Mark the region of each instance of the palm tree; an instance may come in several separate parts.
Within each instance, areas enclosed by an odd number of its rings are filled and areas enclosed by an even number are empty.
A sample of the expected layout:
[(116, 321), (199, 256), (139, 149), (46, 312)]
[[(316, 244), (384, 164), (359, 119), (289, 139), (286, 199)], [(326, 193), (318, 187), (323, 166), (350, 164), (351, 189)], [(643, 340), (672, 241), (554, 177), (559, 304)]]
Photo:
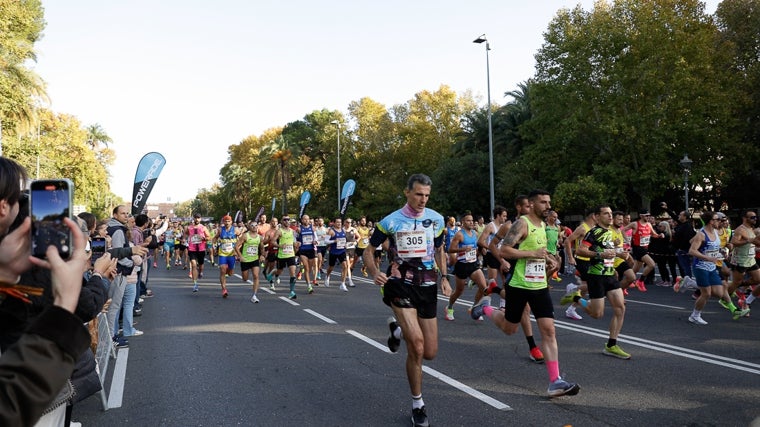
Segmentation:
[(288, 191), (292, 183), (292, 164), (297, 160), (301, 153), (301, 148), (296, 144), (290, 142), (288, 138), (281, 135), (262, 148), (260, 160), (261, 164), (258, 170), (263, 181), (273, 185), (282, 191), (282, 215), (287, 214), (287, 199)]

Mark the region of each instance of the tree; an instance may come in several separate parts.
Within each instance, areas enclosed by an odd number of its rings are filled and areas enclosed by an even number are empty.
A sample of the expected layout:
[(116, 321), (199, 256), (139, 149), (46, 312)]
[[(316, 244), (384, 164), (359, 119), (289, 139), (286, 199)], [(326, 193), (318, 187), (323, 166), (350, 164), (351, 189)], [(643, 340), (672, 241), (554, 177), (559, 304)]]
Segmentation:
[(44, 28), (43, 9), (39, 0), (0, 0), (0, 131), (11, 131), (23, 135), (35, 127), (37, 120), (35, 99), (47, 99), (44, 82), (27, 66), (27, 61), (36, 61), (34, 43), (39, 39)]
[[(628, 204), (646, 206), (651, 199), (678, 185), (682, 175), (677, 161), (687, 152), (695, 160), (694, 175), (700, 176), (699, 185), (715, 187), (732, 175), (731, 162), (745, 162), (737, 156), (737, 141), (730, 135), (737, 124), (728, 107), (731, 95), (721, 84), (726, 79), (716, 67), (716, 30), (702, 3), (696, 0), (621, 0), (612, 4), (597, 1), (593, 10), (586, 13), (580, 6), (572, 10), (562, 9), (550, 24), (545, 36), (545, 42), (537, 54), (537, 72), (532, 93), (533, 118), (525, 127), (526, 134), (537, 142), (518, 160), (519, 168), (529, 170), (538, 184), (550, 189), (562, 182), (572, 182), (579, 172), (592, 173), (596, 181), (605, 183), (616, 194), (636, 194), (638, 199)], [(561, 161), (546, 162), (546, 153), (562, 154)]]

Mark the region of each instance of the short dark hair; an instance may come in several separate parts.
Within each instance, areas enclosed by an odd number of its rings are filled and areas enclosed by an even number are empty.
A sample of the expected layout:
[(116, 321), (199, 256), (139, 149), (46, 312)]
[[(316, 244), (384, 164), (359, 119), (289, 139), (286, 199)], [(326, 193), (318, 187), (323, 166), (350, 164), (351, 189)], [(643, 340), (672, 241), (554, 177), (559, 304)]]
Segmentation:
[(82, 212), (77, 215), (77, 216), (83, 220), (85, 221), (89, 230), (93, 229), (95, 227), (97, 219), (94, 214), (87, 212)]
[(622, 211), (616, 210), (618, 211), (613, 211), (612, 216), (613, 214), (613, 218), (619, 216), (625, 216), (625, 213)]
[(507, 212), (507, 209), (504, 207), (500, 205), (496, 205), (493, 210), (493, 214), (494, 218), (500, 216), (502, 213)]
[(418, 183), (423, 186), (432, 186), (432, 181), (428, 175), (422, 174), (414, 174), (409, 177), (407, 184), (407, 189), (411, 191), (414, 187), (414, 183)]
[(537, 199), (539, 195), (540, 196), (550, 196), (550, 193), (544, 190), (538, 189), (533, 189), (528, 195), (528, 199), (532, 201)]
[(149, 222), (149, 218), (148, 215), (144, 214), (139, 214), (134, 217), (135, 223), (136, 226), (141, 227)]
[(602, 210), (602, 209), (611, 207), (607, 204), (599, 204), (601, 205), (597, 205), (594, 209), (595, 214), (600, 214)]
[(11, 159), (4, 157), (0, 157), (0, 200), (5, 200), (12, 205), (19, 201), (22, 193), (22, 187), (28, 179), (27, 173), (23, 166)]
[(528, 196), (524, 195), (525, 194), (521, 194), (517, 196), (516, 197), (514, 201), (514, 205), (517, 206), (521, 204), (522, 204), (523, 201), (528, 200)]

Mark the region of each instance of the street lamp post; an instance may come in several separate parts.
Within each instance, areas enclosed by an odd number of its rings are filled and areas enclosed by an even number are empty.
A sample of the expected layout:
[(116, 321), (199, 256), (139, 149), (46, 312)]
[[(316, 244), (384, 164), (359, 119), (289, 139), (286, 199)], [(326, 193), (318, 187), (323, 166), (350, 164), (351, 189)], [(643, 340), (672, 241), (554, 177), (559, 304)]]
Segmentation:
[(492, 120), (490, 88), (490, 71), (489, 56), (490, 46), (485, 34), (483, 34), (473, 41), (473, 43), (480, 44), (485, 42), (486, 52), (487, 78), (487, 101), (488, 131), (489, 153), (489, 171), (490, 193), (490, 205), (491, 213), (493, 212), (495, 205), (494, 180), (493, 151)]
[(330, 123), (337, 126), (337, 202), (338, 212), (340, 212), (341, 186), (340, 161), (340, 133), (341, 125), (338, 120), (334, 120)]
[(688, 215), (689, 209), (689, 197), (688, 178), (693, 162), (688, 156), (687, 154), (684, 154), (684, 157), (680, 160), (679, 165), (683, 168), (684, 172), (684, 180), (685, 202), (685, 210)]

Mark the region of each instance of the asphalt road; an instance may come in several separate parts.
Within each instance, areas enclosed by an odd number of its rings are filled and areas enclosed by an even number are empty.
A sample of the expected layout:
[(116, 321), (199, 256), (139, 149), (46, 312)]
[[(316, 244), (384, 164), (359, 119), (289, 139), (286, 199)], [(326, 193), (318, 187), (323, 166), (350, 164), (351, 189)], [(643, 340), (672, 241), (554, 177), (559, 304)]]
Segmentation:
[[(86, 426), (410, 426), (411, 399), (405, 373), (405, 347), (394, 355), (386, 349), (388, 308), (382, 303), (378, 287), (363, 277), (355, 277), (356, 286), (345, 293), (338, 290), (339, 278), (334, 271), (332, 285), (307, 296), (303, 280), (298, 285), (298, 300), (287, 300), (287, 274), (274, 294), (262, 283), (259, 304), (250, 303), (251, 287), (238, 277), (229, 277), (230, 297), (222, 300), (217, 268), (207, 264), (200, 292), (193, 294), (186, 270), (151, 269), (149, 285), (156, 295), (146, 301), (137, 328), (145, 332), (144, 336), (130, 338), (130, 348), (118, 350), (118, 359), (110, 361), (106, 378), (110, 409), (103, 411), (99, 394), (75, 405), (72, 418)], [(561, 374), (582, 386), (577, 396), (549, 399), (546, 394), (548, 379), (545, 366), (528, 360), (528, 346), (521, 332), (509, 337), (489, 323), (470, 320), (466, 311), (474, 296), (474, 289), (467, 289), (456, 307), (456, 321), (443, 321), (444, 300), (439, 301), (439, 357), (424, 364), (423, 395), (432, 426), (747, 426), (760, 417), (760, 313), (736, 321), (713, 300), (709, 302), (702, 316), (710, 325), (698, 326), (686, 321), (694, 303), (688, 294), (677, 294), (668, 288), (651, 287), (647, 293), (631, 291), (619, 344), (634, 357), (627, 361), (604, 356), (610, 308), (603, 319), (569, 320), (558, 303), (568, 280), (553, 285)]]

